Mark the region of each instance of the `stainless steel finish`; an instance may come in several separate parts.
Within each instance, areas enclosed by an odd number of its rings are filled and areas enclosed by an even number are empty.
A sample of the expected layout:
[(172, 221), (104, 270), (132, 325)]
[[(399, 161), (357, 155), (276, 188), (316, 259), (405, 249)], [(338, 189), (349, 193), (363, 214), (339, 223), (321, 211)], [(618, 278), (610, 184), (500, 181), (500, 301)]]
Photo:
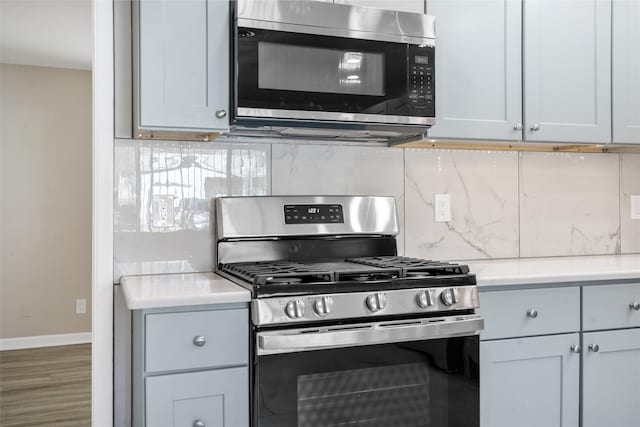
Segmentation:
[(298, 319), (304, 316), (305, 309), (305, 305), (303, 301), (298, 299), (296, 299), (288, 302), (285, 308), (285, 312), (287, 316), (291, 319)]
[[(217, 240), (259, 238), (275, 238), (289, 236), (392, 235), (398, 235), (398, 224), (395, 203), (393, 197), (353, 196), (291, 196), (287, 197), (266, 196), (264, 197), (226, 197), (216, 199)], [(284, 208), (285, 204), (339, 204), (343, 206), (344, 223), (318, 224), (284, 224)]]
[(432, 290), (423, 290), (425, 291), (420, 291), (416, 296), (416, 302), (419, 307), (423, 308), (427, 308), (433, 305), (434, 304), (433, 297), (434, 291)]
[(538, 317), (538, 311), (535, 309), (529, 309), (527, 312), (527, 317), (532, 318), (534, 319)]
[(384, 292), (377, 292), (367, 296), (366, 301), (366, 305), (369, 310), (374, 313), (383, 310), (386, 306), (386, 296)]
[(222, 109), (218, 109), (215, 114), (218, 119), (222, 119), (226, 117), (227, 115), (227, 114), (226, 110)]
[(589, 344), (588, 349), (593, 352), (598, 352), (599, 350), (600, 349), (598, 344)]
[(640, 311), (640, 302), (634, 302), (630, 304), (629, 307), (631, 310)]
[(193, 423), (193, 427), (205, 427), (205, 422), (201, 420), (197, 420)]
[(538, 131), (540, 129), (540, 125), (536, 123), (535, 123), (531, 125), (530, 130), (533, 131)]
[(580, 353), (581, 351), (581, 346), (577, 344), (576, 345), (572, 345), (570, 348), (571, 352), (576, 353)]
[(458, 290), (455, 288), (448, 288), (450, 289), (445, 289), (441, 292), (440, 297), (443, 303), (447, 306), (451, 306), (457, 303), (458, 301)]
[(193, 344), (198, 347), (201, 347), (205, 346), (206, 342), (207, 342), (206, 337), (202, 336), (195, 336), (193, 340)]
[(524, 128), (523, 127), (522, 123), (516, 123), (514, 126), (514, 130), (516, 131), (520, 131)]
[[(333, 300), (333, 310), (322, 318), (323, 321), (385, 316), (390, 315), (415, 314), (439, 312), (445, 312), (453, 310), (473, 309), (479, 307), (479, 300), (476, 286), (455, 287), (458, 297), (458, 302), (448, 307), (440, 298), (434, 298), (433, 305), (425, 308), (419, 307), (416, 303), (416, 294), (424, 291), (433, 293), (440, 292), (441, 288), (400, 289), (384, 292), (386, 303), (384, 310), (372, 313), (365, 302), (372, 292), (355, 292), (302, 296), (296, 297), (307, 306), (312, 306), (318, 298), (329, 297)], [(291, 297), (258, 298), (252, 301), (252, 323), (259, 326), (291, 323), (291, 319), (285, 314), (285, 308)], [(296, 320), (300, 322), (311, 322), (320, 320), (316, 314), (311, 312), (305, 312), (304, 316)]]
[(410, 38), (416, 38), (427, 42), (435, 38), (435, 18), (429, 15), (409, 13), (307, 0), (237, 0), (237, 22), (239, 26), (270, 29), (294, 32), (373, 40), (405, 42)]
[(359, 324), (327, 326), (319, 328), (312, 328), (259, 332), (257, 336), (257, 354), (262, 355), (327, 349), (388, 343), (476, 335), (483, 329), (484, 321), (479, 315), (465, 315), (434, 318)]
[(317, 315), (323, 317), (331, 313), (333, 309), (333, 299), (328, 296), (323, 296), (315, 300), (313, 305), (314, 311)]
[[(292, 110), (280, 109), (256, 108), (237, 107), (236, 116), (240, 118), (245, 117), (272, 119), (313, 120), (345, 122), (379, 123), (395, 125), (403, 125), (426, 126), (435, 124), (435, 118), (431, 117), (407, 116), (386, 115), (319, 111)], [(319, 133), (323, 132), (323, 129), (318, 129)]]

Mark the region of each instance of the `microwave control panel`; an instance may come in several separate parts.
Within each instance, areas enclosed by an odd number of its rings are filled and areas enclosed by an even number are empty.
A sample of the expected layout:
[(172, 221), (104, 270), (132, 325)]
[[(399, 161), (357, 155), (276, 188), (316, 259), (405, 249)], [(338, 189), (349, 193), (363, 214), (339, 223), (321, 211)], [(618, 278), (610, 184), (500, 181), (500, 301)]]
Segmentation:
[(413, 116), (422, 116), (431, 117), (435, 116), (435, 52), (433, 47), (429, 46), (422, 47), (415, 45), (409, 45), (409, 59), (408, 64), (409, 68), (408, 89), (410, 114)]

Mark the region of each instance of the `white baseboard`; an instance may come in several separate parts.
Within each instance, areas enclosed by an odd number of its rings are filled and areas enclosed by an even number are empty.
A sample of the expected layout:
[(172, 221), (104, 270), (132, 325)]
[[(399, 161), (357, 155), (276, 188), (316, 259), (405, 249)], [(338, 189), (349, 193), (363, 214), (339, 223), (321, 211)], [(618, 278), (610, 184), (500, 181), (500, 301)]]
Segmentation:
[(0, 351), (47, 347), (91, 343), (92, 337), (92, 333), (89, 332), (85, 333), (81, 333), (61, 334), (23, 337), (11, 338), (6, 338), (0, 339)]

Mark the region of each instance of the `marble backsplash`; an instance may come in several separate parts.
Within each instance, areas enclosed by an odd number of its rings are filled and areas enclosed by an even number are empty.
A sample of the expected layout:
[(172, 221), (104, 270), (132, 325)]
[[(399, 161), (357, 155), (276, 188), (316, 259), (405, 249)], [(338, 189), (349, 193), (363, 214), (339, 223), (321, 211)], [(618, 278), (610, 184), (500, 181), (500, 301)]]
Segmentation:
[[(213, 269), (213, 238), (210, 223), (210, 198), (224, 195), (347, 194), (387, 195), (396, 197), (400, 223), (399, 252), (409, 256), (446, 260), (459, 260), (597, 254), (640, 253), (640, 221), (630, 218), (630, 196), (640, 194), (640, 154), (597, 154), (415, 149), (331, 145), (267, 144), (248, 142), (178, 142), (115, 140), (114, 233), (115, 280), (122, 275), (206, 271)], [(451, 195), (452, 217), (449, 223), (434, 222), (433, 195), (444, 193)], [(158, 198), (170, 202), (171, 225), (154, 224), (152, 214)]]

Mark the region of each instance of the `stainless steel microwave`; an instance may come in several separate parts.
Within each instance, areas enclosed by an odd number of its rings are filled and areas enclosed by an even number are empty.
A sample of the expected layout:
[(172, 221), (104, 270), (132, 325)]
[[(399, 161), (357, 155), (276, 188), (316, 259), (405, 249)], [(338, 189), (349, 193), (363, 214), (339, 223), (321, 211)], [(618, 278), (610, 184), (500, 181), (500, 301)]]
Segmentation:
[(234, 20), (235, 90), (233, 96), (234, 124), (244, 131), (266, 129), (284, 136), (339, 137), (362, 139), (398, 139), (423, 134), (435, 121), (435, 19), (428, 15), (360, 7), (309, 0), (238, 0), (235, 5)]

